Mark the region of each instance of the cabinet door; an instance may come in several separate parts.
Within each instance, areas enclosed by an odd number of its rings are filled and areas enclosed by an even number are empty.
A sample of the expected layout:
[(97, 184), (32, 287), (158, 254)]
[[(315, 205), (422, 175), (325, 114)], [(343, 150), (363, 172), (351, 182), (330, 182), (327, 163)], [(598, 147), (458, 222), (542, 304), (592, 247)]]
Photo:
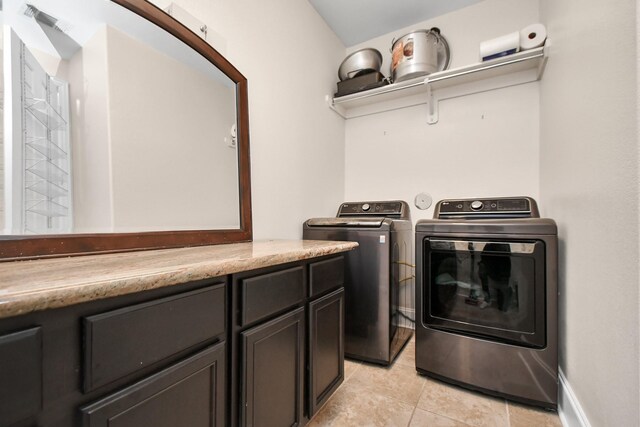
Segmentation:
[(203, 427), (224, 426), (225, 414), (225, 343), (223, 342), (206, 349), (143, 380), (81, 409), (84, 427), (139, 427), (143, 426), (164, 427)]
[(249, 427), (279, 427), (299, 425), (302, 419), (304, 362), (304, 308), (300, 308), (271, 321), (250, 329), (242, 333), (243, 350), (241, 411), (241, 425)]
[(308, 393), (310, 400), (310, 417), (314, 414), (339, 386), (344, 378), (344, 289), (340, 289), (314, 301), (309, 304), (309, 388)]
[(0, 336), (0, 427), (7, 427), (25, 419), (34, 417), (40, 412), (42, 405), (42, 333), (40, 327)]

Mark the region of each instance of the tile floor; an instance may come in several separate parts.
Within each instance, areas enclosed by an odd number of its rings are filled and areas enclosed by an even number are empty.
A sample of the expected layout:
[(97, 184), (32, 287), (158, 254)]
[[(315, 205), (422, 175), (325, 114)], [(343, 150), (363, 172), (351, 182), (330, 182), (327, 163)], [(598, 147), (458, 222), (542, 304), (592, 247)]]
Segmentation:
[(557, 414), (520, 405), (500, 399), (490, 397), (431, 379), (417, 374), (414, 361), (415, 347), (412, 339), (392, 366), (388, 368), (345, 360), (345, 381), (308, 425), (312, 427), (378, 427), (470, 427), (561, 427), (561, 423)]

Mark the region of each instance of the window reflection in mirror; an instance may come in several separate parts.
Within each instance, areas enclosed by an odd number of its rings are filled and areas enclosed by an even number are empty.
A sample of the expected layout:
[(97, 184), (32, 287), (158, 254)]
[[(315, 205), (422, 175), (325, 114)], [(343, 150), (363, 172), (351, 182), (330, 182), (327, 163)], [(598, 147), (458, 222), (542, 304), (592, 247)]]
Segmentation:
[(185, 44), (149, 22), (113, 3), (102, 0), (3, 0), (2, 5), (2, 113), (0, 223), (4, 235), (130, 232), (174, 230), (236, 229), (240, 226), (237, 149), (232, 144), (232, 128), (236, 123), (236, 87), (234, 82)]

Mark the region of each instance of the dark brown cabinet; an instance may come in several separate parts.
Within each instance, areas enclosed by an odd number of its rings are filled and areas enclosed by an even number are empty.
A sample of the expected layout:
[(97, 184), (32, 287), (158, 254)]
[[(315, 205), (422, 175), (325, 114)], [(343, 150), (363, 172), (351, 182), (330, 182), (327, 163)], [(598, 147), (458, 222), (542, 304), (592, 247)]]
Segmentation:
[(316, 412), (334, 392), (342, 382), (344, 378), (344, 289), (342, 288), (309, 303), (309, 322), (308, 327), (309, 349), (309, 417), (313, 416)]
[(342, 256), (333, 256), (295, 264), (236, 274), (231, 281), (233, 324), (231, 334), (232, 345), (230, 363), (232, 379), (230, 390), (231, 409), (229, 425), (247, 427), (304, 426), (344, 380), (344, 260)]
[(305, 303), (307, 296), (307, 266), (304, 262), (235, 274), (231, 280), (232, 310), (235, 314), (231, 335), (232, 343), (230, 366), (232, 378), (230, 390), (231, 409), (229, 425), (246, 427), (271, 426), (277, 427), (303, 425), (305, 420), (304, 407), (304, 396), (306, 357)]
[(7, 427), (24, 420), (36, 416), (42, 408), (42, 336), (40, 326), (0, 336), (0, 427)]
[(240, 425), (248, 427), (275, 427), (300, 425), (303, 415), (303, 394), (305, 354), (304, 308), (299, 308), (273, 320), (242, 332), (242, 396), (243, 408), (240, 419)]
[(288, 309), (304, 302), (305, 295), (304, 288), (304, 266), (297, 266), (279, 271), (275, 271), (240, 280), (241, 305), (240, 309), (241, 315), (241, 325), (244, 326), (268, 318), (274, 314)]
[(343, 381), (344, 338), (343, 256), (332, 255), (209, 279), (32, 313), (0, 320), (0, 427), (66, 426), (71, 427), (180, 427), (245, 426), (260, 427), (303, 426)]
[(310, 297), (314, 298), (336, 288), (344, 285), (345, 265), (343, 256), (339, 256), (321, 261), (311, 263), (309, 267), (309, 279)]
[(225, 341), (206, 349), (159, 372), (81, 409), (83, 427), (138, 427), (142, 426), (169, 427), (185, 426), (194, 427), (225, 426), (225, 388), (226, 384)]
[(165, 359), (204, 342), (211, 341), (225, 333), (225, 284), (221, 283), (216, 285), (114, 310), (84, 318), (84, 391), (88, 392), (137, 371), (141, 368), (159, 363)]
[(104, 426), (225, 426), (227, 410), (227, 277), (190, 282), (163, 288), (32, 313), (0, 320), (0, 427), (62, 426), (67, 427)]
[[(82, 427), (133, 427), (147, 425), (158, 427), (176, 427), (180, 426), (201, 427), (223, 426), (225, 422), (226, 396), (226, 311), (225, 282), (85, 317), (83, 321), (84, 363), (84, 393), (89, 392), (132, 375), (143, 368), (166, 367), (81, 408)], [(211, 347), (206, 344), (221, 341)], [(206, 347), (195, 353), (196, 349)]]

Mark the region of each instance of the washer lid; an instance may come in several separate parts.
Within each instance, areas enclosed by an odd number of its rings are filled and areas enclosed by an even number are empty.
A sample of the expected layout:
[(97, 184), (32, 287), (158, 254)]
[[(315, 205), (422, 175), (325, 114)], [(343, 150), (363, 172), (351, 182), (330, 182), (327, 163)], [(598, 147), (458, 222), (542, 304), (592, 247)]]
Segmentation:
[(307, 221), (307, 225), (311, 227), (366, 227), (377, 228), (381, 227), (385, 219), (386, 218), (376, 217), (363, 218), (357, 217), (351, 217), (335, 218), (312, 218)]

